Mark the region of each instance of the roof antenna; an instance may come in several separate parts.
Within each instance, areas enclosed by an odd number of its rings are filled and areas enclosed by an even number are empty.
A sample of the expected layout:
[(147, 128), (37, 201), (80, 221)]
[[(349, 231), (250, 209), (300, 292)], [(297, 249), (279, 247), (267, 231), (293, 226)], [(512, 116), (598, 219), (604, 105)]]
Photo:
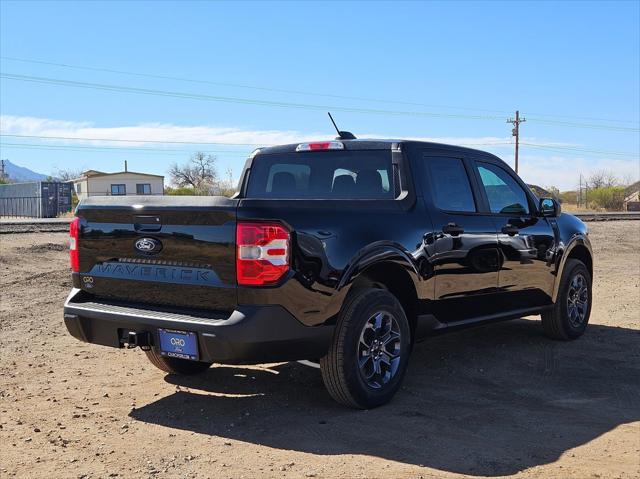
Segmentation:
[(330, 112), (327, 112), (330, 119), (332, 123), (338, 134), (337, 138), (335, 139), (340, 140), (347, 140), (356, 139), (355, 134), (354, 136), (351, 132), (345, 131), (340, 131), (335, 122)]

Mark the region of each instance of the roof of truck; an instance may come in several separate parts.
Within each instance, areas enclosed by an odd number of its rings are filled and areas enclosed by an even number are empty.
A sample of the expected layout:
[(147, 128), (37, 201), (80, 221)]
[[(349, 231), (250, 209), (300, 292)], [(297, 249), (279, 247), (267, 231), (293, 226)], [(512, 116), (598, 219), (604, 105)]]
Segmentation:
[[(448, 150), (460, 152), (472, 153), (477, 156), (490, 156), (496, 158), (495, 155), (485, 151), (462, 146), (406, 139), (362, 139), (344, 140), (336, 139), (335, 141), (339, 141), (343, 143), (346, 150), (376, 150), (392, 149), (394, 145), (401, 145), (399, 144), (442, 150)], [(307, 141), (259, 148), (257, 154), (271, 154), (296, 152), (297, 146), (302, 143), (315, 143)], [(318, 140), (319, 143), (331, 140)]]

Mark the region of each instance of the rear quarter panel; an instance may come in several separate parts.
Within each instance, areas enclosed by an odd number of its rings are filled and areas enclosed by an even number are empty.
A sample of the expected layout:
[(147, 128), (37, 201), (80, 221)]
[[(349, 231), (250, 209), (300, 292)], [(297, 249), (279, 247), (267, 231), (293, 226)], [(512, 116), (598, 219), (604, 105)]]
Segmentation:
[(238, 220), (278, 220), (288, 226), (292, 232), (292, 268), (284, 282), (271, 288), (238, 288), (238, 304), (281, 304), (307, 325), (316, 325), (324, 323), (338, 312), (350, 287), (350, 278), (357, 276), (359, 266), (366, 261), (386, 260), (403, 261), (408, 269), (417, 272), (423, 234), (432, 229), (428, 214), (420, 208), (420, 201), (409, 211), (403, 209), (398, 201), (388, 200), (286, 200), (242, 199), (238, 209)]

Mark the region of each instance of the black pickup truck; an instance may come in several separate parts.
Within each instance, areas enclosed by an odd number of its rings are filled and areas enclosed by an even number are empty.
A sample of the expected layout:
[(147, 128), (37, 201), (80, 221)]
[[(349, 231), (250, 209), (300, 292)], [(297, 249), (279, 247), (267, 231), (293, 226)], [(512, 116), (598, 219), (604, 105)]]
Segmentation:
[(551, 198), (538, 199), (504, 162), (489, 153), (465, 148), (417, 141), (351, 139), (268, 147), (254, 151), (247, 161), (235, 197), (90, 197), (79, 204), (71, 228), (70, 253), (74, 286), (64, 306), (64, 320), (69, 332), (79, 340), (114, 347), (141, 347), (155, 366), (168, 373), (197, 374), (215, 362), (233, 364), (307, 360), (319, 362), (325, 385), (333, 398), (349, 407), (371, 408), (388, 402), (400, 386), (413, 345), (430, 335), (490, 322), (541, 314), (544, 333), (553, 338), (567, 340), (579, 337), (587, 327), (591, 306), (592, 253), (586, 226), (574, 216), (561, 214), (559, 204)]

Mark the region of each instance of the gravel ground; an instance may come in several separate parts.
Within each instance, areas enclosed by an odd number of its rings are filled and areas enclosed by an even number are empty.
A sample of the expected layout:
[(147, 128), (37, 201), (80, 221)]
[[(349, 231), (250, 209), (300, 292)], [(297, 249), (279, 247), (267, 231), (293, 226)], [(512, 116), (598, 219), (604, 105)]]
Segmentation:
[(433, 338), (416, 347), (403, 389), (389, 406), (370, 411), (352, 411), (335, 404), (324, 390), (318, 370), (294, 363), (241, 367), (215, 366), (203, 375), (187, 378), (165, 376), (151, 366), (139, 351), (115, 350), (78, 342), (67, 334), (62, 322), (62, 304), (70, 287), (64, 233), (0, 234), (0, 477), (150, 477), (423, 478), (495, 476), (585, 478), (640, 478), (640, 221), (590, 223), (595, 252), (594, 307), (589, 328), (582, 338), (569, 344), (544, 339), (538, 318), (526, 318)]

